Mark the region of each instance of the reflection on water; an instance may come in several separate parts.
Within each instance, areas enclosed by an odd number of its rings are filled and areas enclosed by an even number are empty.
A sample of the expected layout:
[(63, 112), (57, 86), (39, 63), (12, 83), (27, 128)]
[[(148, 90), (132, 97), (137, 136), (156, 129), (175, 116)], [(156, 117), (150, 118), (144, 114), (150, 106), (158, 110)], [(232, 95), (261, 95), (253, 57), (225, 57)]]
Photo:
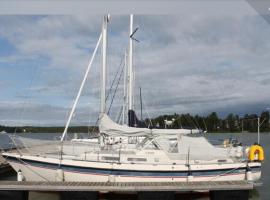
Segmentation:
[[(157, 192), (149, 192), (151, 193), (146, 195), (142, 193), (138, 194), (110, 193), (98, 193), (78, 192), (29, 192), (28, 196), (28, 200), (76, 200), (81, 200), (96, 199), (91, 197), (96, 197), (100, 200), (132, 200), (143, 199), (147, 200), (152, 199), (167, 200), (171, 199), (180, 200), (210, 200), (210, 196), (208, 192), (186, 193), (176, 194), (170, 193), (164, 193), (157, 194)], [(15, 199), (19, 195), (11, 191), (3, 191), (5, 192), (0, 191), (0, 200), (6, 200)], [(257, 190), (250, 191), (249, 200), (255, 200), (266, 199), (264, 198), (260, 198), (259, 194)], [(234, 193), (232, 200), (233, 199), (237, 199)]]
[(260, 198), (260, 195), (258, 190), (257, 189), (253, 189), (255, 190), (250, 191), (250, 199), (253, 200), (258, 200), (262, 199), (262, 200), (265, 198)]
[[(262, 165), (262, 178), (263, 186), (259, 187), (256, 189), (250, 192), (250, 200), (268, 200), (270, 195), (270, 178), (269, 174), (270, 164), (269, 160), (270, 150), (270, 133), (261, 133), (261, 144), (265, 151), (265, 160)], [(237, 139), (243, 143), (248, 145), (252, 144), (257, 141), (257, 134), (253, 133), (220, 133), (216, 134), (208, 134), (205, 136), (211, 140), (214, 140), (223, 139), (232, 137)], [(205, 200), (209, 199), (208, 193), (189, 193), (185, 194), (176, 194), (175, 199), (188, 200), (188, 199)], [(120, 194), (110, 193), (103, 194), (99, 194), (99, 199), (107, 200), (110, 199), (115, 199), (119, 200), (123, 199), (137, 199), (137, 195)], [(29, 199), (33, 200), (36, 199), (51, 200), (60, 198), (59, 193), (39, 193), (33, 192), (29, 194)], [(26, 137), (40, 139), (54, 139), (61, 134), (44, 134), (26, 133), (24, 134), (20, 134)], [(6, 140), (8, 139), (2, 135), (0, 135), (0, 143), (1, 147), (5, 147), (9, 146), (10, 141)], [(5, 180), (16, 180), (16, 176), (15, 174), (5, 177)]]

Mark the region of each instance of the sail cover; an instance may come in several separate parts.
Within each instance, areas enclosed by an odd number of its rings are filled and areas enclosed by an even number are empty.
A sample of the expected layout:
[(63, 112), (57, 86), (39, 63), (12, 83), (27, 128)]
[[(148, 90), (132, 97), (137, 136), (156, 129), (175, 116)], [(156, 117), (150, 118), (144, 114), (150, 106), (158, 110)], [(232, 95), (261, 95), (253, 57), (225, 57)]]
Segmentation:
[(202, 137), (194, 137), (184, 136), (180, 136), (179, 139), (178, 145), (179, 153), (186, 157), (186, 155), (190, 154), (189, 160), (190, 159), (194, 160), (198, 160), (205, 159), (203, 160), (222, 159), (227, 159), (228, 157), (227, 150), (223, 148), (220, 148), (216, 147), (209, 143), (206, 138)]
[(101, 133), (112, 136), (120, 136), (118, 135), (125, 136), (149, 136), (154, 135), (152, 136), (167, 135), (172, 135), (183, 134), (183, 135), (192, 133), (192, 130), (188, 129), (153, 129), (143, 128), (129, 127), (125, 125), (120, 125), (111, 120), (109, 116), (105, 114), (101, 114), (100, 118), (99, 129)]

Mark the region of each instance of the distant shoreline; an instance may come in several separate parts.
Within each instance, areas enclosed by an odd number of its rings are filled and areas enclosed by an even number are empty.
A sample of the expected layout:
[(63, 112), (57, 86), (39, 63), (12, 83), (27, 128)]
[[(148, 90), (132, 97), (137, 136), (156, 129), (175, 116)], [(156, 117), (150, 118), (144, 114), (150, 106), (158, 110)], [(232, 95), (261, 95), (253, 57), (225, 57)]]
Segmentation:
[[(61, 133), (63, 132), (65, 127), (53, 127), (55, 126), (49, 127), (30, 126), (11, 127), (7, 126), (0, 126), (0, 132), (13, 133)], [(94, 132), (98, 132), (98, 127), (94, 126), (89, 126), (91, 127), (85, 126), (70, 126), (68, 130), (69, 132), (78, 133), (85, 133)]]
[[(260, 115), (254, 114), (247, 114), (240, 118), (239, 115), (231, 114), (224, 118), (220, 118), (216, 112), (213, 112), (206, 116), (192, 115), (188, 113), (184, 114), (161, 115), (155, 118), (147, 118), (141, 121), (137, 119), (138, 120), (137, 124), (141, 124), (145, 127), (165, 128), (166, 126), (170, 128), (177, 129), (181, 128), (188, 129), (200, 129), (209, 133), (228, 133), (257, 132), (258, 126), (258, 119), (260, 123), (260, 132), (270, 132), (270, 115), (269, 111), (263, 111)], [(0, 124), (0, 132), (17, 133), (25, 132), (40, 133), (61, 133), (65, 130), (63, 126), (20, 126), (16, 127), (2, 126)], [(98, 126), (70, 126), (68, 131), (72, 133), (81, 133), (98, 132)], [(172, 124), (166, 125), (168, 121)]]
[[(65, 127), (53, 127), (55, 126), (49, 127), (24, 126), (18, 127), (0, 126), (0, 133), (49, 133), (47, 134), (54, 133), (61, 133), (63, 132)], [(71, 126), (70, 128), (69, 126), (68, 132), (73, 133), (97, 133), (98, 131), (98, 127), (96, 126), (89, 126), (91, 127), (83, 126)], [(244, 131), (245, 132), (237, 131), (220, 130), (218, 131), (213, 131), (205, 133), (203, 134), (217, 134), (222, 133), (226, 134), (235, 133), (239, 134), (242, 133), (252, 133), (257, 134), (257, 132), (252, 131), (254, 132)], [(267, 131), (262, 131), (259, 133), (269, 133), (269, 131), (265, 130)]]

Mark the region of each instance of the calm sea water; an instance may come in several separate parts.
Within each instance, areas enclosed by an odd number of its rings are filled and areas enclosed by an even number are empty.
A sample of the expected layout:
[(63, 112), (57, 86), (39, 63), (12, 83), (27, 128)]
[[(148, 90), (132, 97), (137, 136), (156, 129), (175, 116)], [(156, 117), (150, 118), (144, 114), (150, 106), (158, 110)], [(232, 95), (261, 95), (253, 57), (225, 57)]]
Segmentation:
[[(270, 199), (270, 171), (269, 173), (270, 165), (270, 160), (269, 162), (270, 154), (270, 133), (261, 133), (261, 144), (265, 151), (265, 160), (262, 166), (262, 178), (263, 186), (259, 187), (252, 191), (250, 196), (250, 200), (266, 200)], [(255, 133), (216, 133), (214, 134), (206, 134), (206, 137), (210, 140), (218, 141), (222, 142), (225, 138), (236, 138), (244, 144), (250, 145), (257, 141), (257, 134)], [(26, 133), (22, 134), (19, 134), (25, 137), (37, 139), (54, 140), (61, 135), (60, 134), (42, 133), (43, 134), (31, 133)], [(6, 148), (12, 146), (12, 142), (4, 135), (0, 135), (0, 148)], [(106, 197), (101, 199), (123, 199), (119, 196), (113, 196), (112, 198), (104, 196)], [(202, 197), (194, 197), (191, 199), (196, 199), (207, 200), (210, 198), (204, 196)], [(11, 176), (5, 178), (7, 179), (14, 179), (17, 177), (13, 175)], [(43, 198), (45, 200), (49, 200), (52, 198), (46, 198), (44, 195)], [(36, 198), (36, 195), (42, 195), (40, 194), (31, 194), (30, 197), (34, 195)], [(187, 198), (180, 197), (179, 199), (185, 199)], [(82, 136), (86, 136), (83, 133)], [(73, 135), (70, 136), (73, 137)]]

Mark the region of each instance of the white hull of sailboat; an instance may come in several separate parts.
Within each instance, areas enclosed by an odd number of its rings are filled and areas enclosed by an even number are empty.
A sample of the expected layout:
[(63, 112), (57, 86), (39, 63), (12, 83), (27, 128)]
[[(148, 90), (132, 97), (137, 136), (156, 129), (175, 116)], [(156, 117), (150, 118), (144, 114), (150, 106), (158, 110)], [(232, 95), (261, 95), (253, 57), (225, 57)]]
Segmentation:
[[(60, 169), (62, 169), (64, 181), (79, 182), (154, 182), (173, 181), (178, 182), (197, 181), (233, 181), (246, 180), (246, 170), (243, 163), (225, 164), (221, 164), (193, 165), (189, 178), (185, 165), (161, 165), (157, 166), (153, 165), (107, 163), (83, 161), (74, 161), (68, 160), (67, 163), (63, 162)], [(9, 155), (8, 160), (12, 167), (17, 171), (21, 170), (23, 175), (27, 181), (58, 181), (57, 177), (59, 169), (59, 165), (56, 161), (60, 159), (44, 158), (40, 158), (30, 160), (22, 158), (18, 159)], [(248, 163), (252, 171), (252, 179), (255, 181), (261, 178), (261, 163)]]

